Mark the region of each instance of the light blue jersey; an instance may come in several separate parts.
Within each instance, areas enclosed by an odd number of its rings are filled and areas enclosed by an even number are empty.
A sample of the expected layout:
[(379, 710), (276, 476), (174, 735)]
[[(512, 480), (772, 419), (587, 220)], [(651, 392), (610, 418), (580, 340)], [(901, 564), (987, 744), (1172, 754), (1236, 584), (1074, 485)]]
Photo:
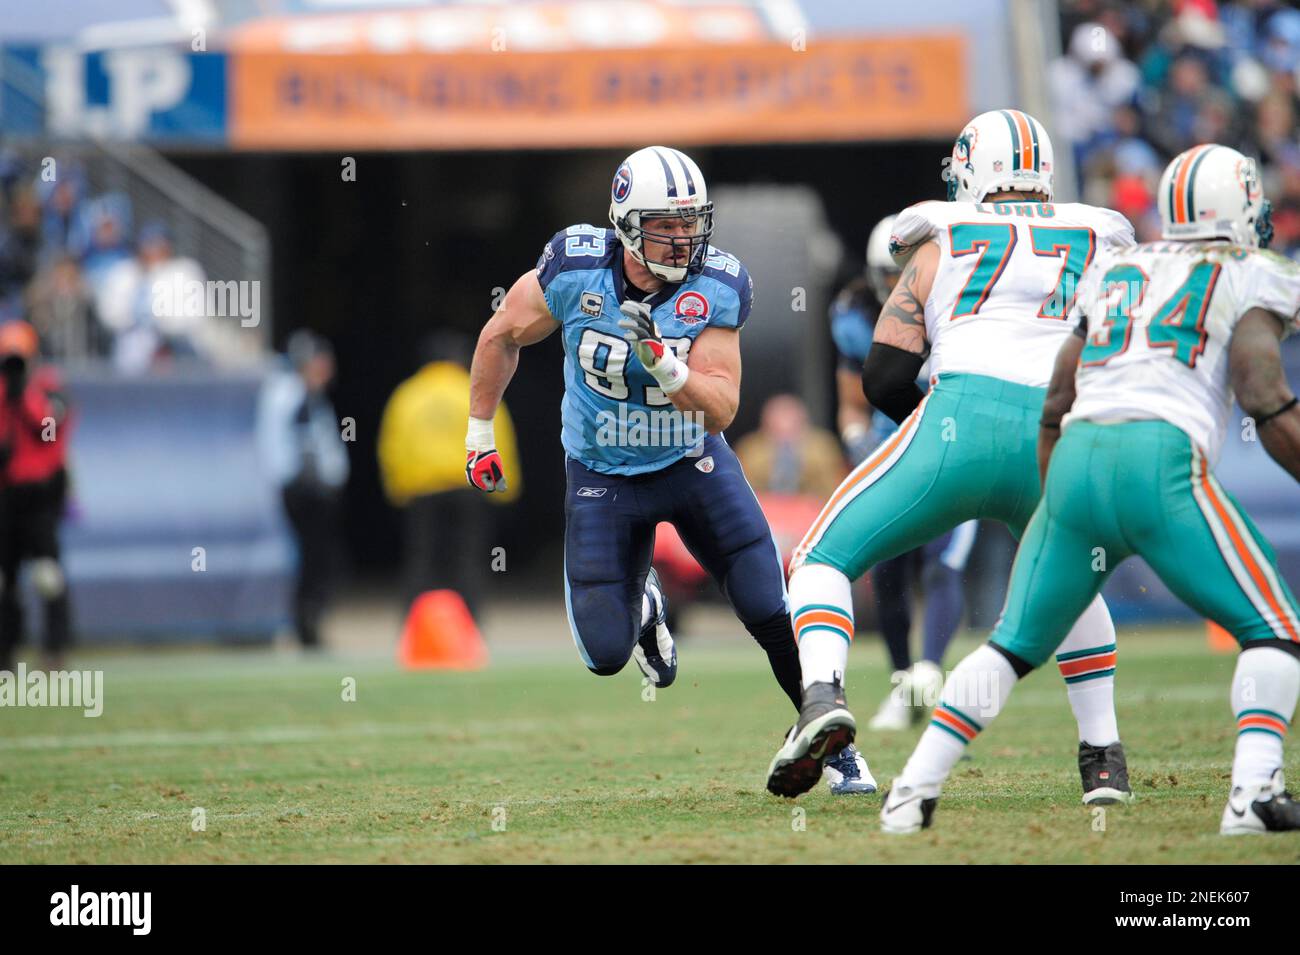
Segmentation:
[[(706, 432), (691, 416), (676, 410), (641, 364), (619, 327), (620, 303), (628, 297), (622, 266), (623, 247), (612, 229), (578, 224), (556, 234), (546, 246), (536, 268), (550, 313), (563, 325), (565, 393), (562, 405), (562, 443), (568, 455), (590, 469), (607, 473), (630, 475), (660, 470), (701, 447)], [(665, 286), (647, 300), (663, 341), (684, 362), (696, 336), (707, 327), (741, 328), (749, 315), (752, 299), (752, 280), (737, 258), (710, 246), (703, 271), (679, 284)]]

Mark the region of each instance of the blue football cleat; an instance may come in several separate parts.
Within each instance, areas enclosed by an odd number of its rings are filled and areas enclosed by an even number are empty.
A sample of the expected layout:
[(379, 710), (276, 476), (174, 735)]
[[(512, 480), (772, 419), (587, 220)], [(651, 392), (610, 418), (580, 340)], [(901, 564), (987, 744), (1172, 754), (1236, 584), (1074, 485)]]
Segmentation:
[(851, 743), (833, 757), (826, 760), (822, 772), (828, 782), (831, 793), (835, 795), (868, 794), (877, 792), (877, 784), (870, 772), (864, 757)]
[(667, 602), (657, 572), (651, 567), (646, 579), (645, 597), (650, 603), (651, 620), (643, 627), (632, 657), (641, 671), (658, 689), (668, 687), (674, 682), (677, 671), (677, 658), (675, 646), (667, 626)]

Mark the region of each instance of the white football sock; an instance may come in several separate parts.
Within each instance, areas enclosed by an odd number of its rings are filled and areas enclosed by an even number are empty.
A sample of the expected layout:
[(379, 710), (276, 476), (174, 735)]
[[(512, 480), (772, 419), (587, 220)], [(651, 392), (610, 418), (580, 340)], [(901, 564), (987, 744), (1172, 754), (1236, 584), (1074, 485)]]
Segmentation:
[(848, 650), (853, 634), (853, 609), (850, 580), (834, 567), (822, 564), (805, 564), (796, 569), (788, 581), (789, 598), (802, 673), (802, 685), (805, 690), (814, 683), (842, 681), (846, 669)]
[(1231, 688), (1231, 705), (1238, 727), (1232, 774), (1232, 787), (1251, 787), (1267, 783), (1275, 770), (1283, 765), (1283, 743), (1300, 694), (1300, 660), (1282, 650), (1270, 647), (1254, 647), (1243, 651), (1239, 657)]
[(1114, 683), (1117, 651), (1114, 625), (1102, 597), (1098, 595), (1075, 623), (1056, 653), (1056, 658), (1062, 677), (1066, 680), (1068, 698), (1077, 723), (1079, 740), (1097, 746), (1105, 746), (1120, 740), (1114, 704)]
[(1003, 707), (1017, 679), (1015, 672), (1003, 654), (984, 644), (965, 657), (949, 675), (932, 718), (897, 781), (901, 785), (917, 787), (941, 785), (964, 752), (968, 743), (997, 716)]

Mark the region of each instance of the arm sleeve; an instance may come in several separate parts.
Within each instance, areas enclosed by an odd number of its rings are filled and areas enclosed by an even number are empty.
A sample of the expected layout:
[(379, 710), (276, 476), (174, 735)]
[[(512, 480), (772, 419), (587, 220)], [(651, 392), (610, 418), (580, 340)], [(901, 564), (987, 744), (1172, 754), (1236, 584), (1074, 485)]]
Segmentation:
[(864, 394), (870, 404), (896, 423), (901, 423), (917, 406), (925, 395), (915, 381), (925, 360), (921, 355), (881, 343), (873, 345), (864, 364), (862, 378)]

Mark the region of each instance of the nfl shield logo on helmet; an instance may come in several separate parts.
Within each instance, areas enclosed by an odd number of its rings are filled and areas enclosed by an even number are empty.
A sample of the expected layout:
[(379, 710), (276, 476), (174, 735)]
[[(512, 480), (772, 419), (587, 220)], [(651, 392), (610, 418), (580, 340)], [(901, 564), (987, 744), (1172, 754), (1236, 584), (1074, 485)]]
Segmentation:
[(696, 462), (695, 466), (701, 473), (711, 473), (714, 469), (714, 460), (711, 455), (702, 458)]
[(612, 186), (612, 197), (615, 202), (623, 202), (628, 196), (632, 186), (632, 172), (630, 164), (625, 161), (619, 167), (615, 174)]
[(707, 320), (709, 312), (709, 302), (701, 293), (694, 291), (686, 291), (679, 295), (674, 304), (674, 311), (678, 319), (688, 324), (695, 324)]

